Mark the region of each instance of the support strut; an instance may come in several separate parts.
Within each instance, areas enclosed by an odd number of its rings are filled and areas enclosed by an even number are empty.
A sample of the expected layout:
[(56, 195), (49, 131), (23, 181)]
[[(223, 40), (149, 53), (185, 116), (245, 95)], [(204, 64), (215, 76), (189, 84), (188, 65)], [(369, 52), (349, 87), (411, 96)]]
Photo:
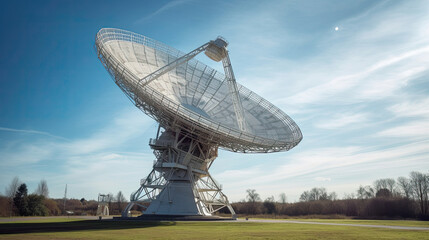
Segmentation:
[(185, 132), (166, 130), (160, 134), (158, 138), (150, 141), (150, 145), (157, 159), (150, 174), (144, 179), (142, 179), (139, 189), (130, 196), (130, 202), (122, 213), (122, 217), (129, 217), (131, 208), (135, 205), (139, 205), (144, 209), (143, 215), (152, 214), (150, 215), (209, 216), (227, 206), (233, 218), (235, 213), (229, 202), (227, 197), (223, 194), (220, 186), (212, 177), (208, 171), (211, 164), (217, 156), (217, 147), (198, 140), (197, 136), (191, 136)]

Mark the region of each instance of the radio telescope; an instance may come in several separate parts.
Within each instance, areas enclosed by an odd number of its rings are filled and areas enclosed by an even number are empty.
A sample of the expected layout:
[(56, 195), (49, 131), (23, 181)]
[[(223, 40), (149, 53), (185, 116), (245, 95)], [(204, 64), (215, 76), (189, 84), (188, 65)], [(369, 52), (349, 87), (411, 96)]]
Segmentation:
[[(221, 187), (210, 174), (208, 170), (218, 155), (218, 148), (245, 153), (266, 153), (290, 150), (302, 140), (302, 133), (294, 121), (281, 110), (245, 87), (236, 82), (227, 49), (228, 42), (220, 37), (204, 44), (186, 54), (153, 39), (124, 30), (104, 28), (97, 33), (95, 44), (98, 57), (115, 82), (136, 106), (159, 123), (156, 138), (150, 139), (149, 144), (154, 151), (156, 160), (148, 176), (140, 181), (140, 187), (131, 195), (129, 204), (122, 213), (122, 217), (128, 217), (131, 208), (136, 204), (144, 208), (143, 215), (194, 216), (208, 217), (224, 207), (228, 208), (234, 218), (235, 213)], [(202, 51), (211, 59), (223, 64), (225, 75), (194, 59)]]

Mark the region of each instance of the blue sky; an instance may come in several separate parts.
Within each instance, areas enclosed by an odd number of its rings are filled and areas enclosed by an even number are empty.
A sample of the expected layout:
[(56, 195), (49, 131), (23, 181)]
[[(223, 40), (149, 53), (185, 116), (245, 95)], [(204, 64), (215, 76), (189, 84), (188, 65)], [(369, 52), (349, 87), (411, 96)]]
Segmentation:
[[(245, 189), (256, 189), (263, 199), (285, 192), (289, 201), (296, 201), (302, 192), (313, 187), (324, 187), (341, 197), (379, 178), (406, 176), (414, 169), (426, 173), (429, 169), (429, 7), (428, 1), (221, 1), (215, 4), (209, 1), (176, 0), (172, 1), (36, 1), (3, 3), (0, 13), (0, 179), (1, 193), (14, 176), (18, 176), (33, 192), (42, 178), (47, 180), (51, 197), (62, 197), (68, 183), (68, 197), (94, 199), (101, 193), (123, 191), (126, 196), (138, 188), (139, 180), (149, 174), (154, 157), (147, 143), (156, 133), (157, 123), (134, 107), (111, 79), (97, 58), (94, 49), (94, 38), (99, 28), (110, 27), (125, 29), (151, 37), (185, 52), (221, 35), (228, 39), (231, 61), (238, 81), (281, 108), (297, 122), (304, 135), (303, 141), (291, 151), (271, 154), (241, 154), (221, 151), (211, 170), (212, 175), (223, 185), (224, 191), (233, 202), (245, 198)], [(219, 70), (223, 67), (201, 55), (200, 60)]]

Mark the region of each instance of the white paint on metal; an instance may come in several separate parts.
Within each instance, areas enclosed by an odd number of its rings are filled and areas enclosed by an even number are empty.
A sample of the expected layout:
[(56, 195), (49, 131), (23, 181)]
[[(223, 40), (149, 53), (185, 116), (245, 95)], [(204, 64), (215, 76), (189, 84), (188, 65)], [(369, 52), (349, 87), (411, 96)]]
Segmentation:
[(302, 139), (302, 133), (293, 120), (282, 111), (267, 101), (236, 82), (236, 95), (241, 104), (246, 126), (244, 131), (240, 129), (240, 124), (237, 120), (235, 107), (234, 98), (231, 94), (230, 86), (224, 74), (218, 72), (196, 60), (192, 59), (159, 76), (156, 81), (152, 81), (144, 86), (139, 86), (139, 81), (152, 73), (173, 62), (185, 54), (173, 48), (144, 36), (118, 29), (101, 29), (96, 36), (96, 49), (100, 59), (114, 79), (116, 83), (127, 95), (134, 104), (165, 127), (178, 128), (194, 133), (201, 138), (214, 143), (225, 149), (241, 152), (269, 152), (286, 151), (297, 145)]
[[(159, 42), (141, 35), (118, 29), (102, 29), (97, 33), (95, 46), (99, 58), (116, 83), (137, 107), (160, 123), (156, 139), (151, 139), (149, 143), (156, 157), (152, 170), (148, 176), (141, 180), (139, 189), (130, 196), (130, 203), (123, 212), (123, 216), (128, 216), (133, 205), (138, 205), (145, 209), (144, 214), (191, 215), (208, 216), (223, 208), (227, 207), (234, 217), (235, 213), (226, 197), (222, 192), (221, 186), (213, 179), (208, 170), (217, 156), (218, 147), (237, 152), (274, 152), (290, 150), (302, 140), (302, 133), (294, 121), (282, 111), (261, 97), (236, 82), (227, 50), (227, 41), (221, 37), (209, 42), (186, 54)], [(195, 56), (203, 51), (211, 59), (223, 62), (225, 75), (194, 59)]]

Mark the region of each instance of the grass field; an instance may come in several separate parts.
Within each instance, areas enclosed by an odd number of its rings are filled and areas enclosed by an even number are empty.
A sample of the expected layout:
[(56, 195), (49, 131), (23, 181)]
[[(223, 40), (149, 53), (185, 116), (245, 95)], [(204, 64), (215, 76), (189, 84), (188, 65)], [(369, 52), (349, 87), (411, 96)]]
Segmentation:
[[(345, 226), (334, 226), (290, 223), (268, 223), (246, 222), (142, 222), (133, 221), (127, 222), (115, 221), (104, 221), (61, 218), (49, 218), (45, 219), (16, 222), (0, 223), (0, 239), (191, 239), (247, 239), (251, 238), (256, 239), (366, 239), (429, 239), (429, 231), (405, 230), (359, 227)], [(355, 220), (348, 220), (355, 224)], [(344, 221), (336, 220), (341, 223), (345, 223)], [(381, 225), (381, 221), (376, 223)], [(360, 222), (356, 224), (364, 224)]]

